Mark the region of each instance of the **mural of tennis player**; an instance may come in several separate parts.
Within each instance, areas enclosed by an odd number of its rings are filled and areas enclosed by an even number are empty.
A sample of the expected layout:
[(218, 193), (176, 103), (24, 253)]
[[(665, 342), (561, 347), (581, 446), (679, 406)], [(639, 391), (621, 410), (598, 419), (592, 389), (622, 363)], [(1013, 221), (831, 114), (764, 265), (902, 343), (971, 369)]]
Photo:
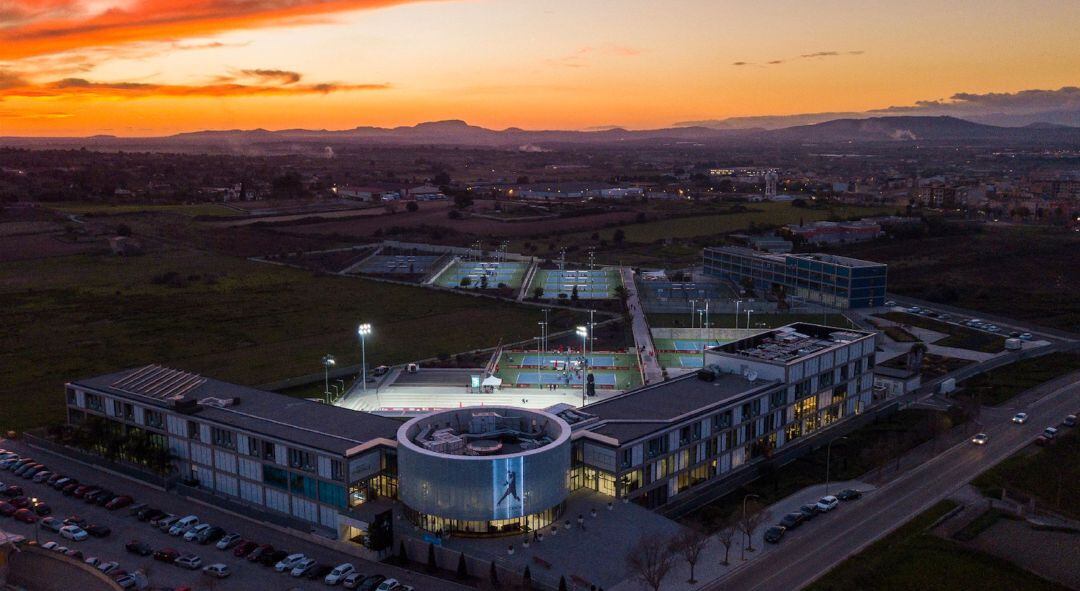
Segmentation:
[(508, 469), (506, 479), (504, 483), (505, 488), (503, 493), (496, 503), (496, 506), (501, 505), (503, 501), (507, 499), (508, 496), (512, 496), (519, 504), (521, 501), (517, 491), (517, 472)]

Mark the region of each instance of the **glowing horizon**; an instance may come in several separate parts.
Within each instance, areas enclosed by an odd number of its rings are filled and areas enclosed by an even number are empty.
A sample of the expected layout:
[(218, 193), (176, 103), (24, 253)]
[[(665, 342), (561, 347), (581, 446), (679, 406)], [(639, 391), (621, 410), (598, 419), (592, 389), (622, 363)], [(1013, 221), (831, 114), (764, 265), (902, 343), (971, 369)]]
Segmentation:
[(1033, 109), (1044, 106), (1080, 109), (1074, 88), (1080, 68), (1080, 44), (1075, 43), (1074, 25), (1080, 21), (1080, 3), (992, 0), (943, 3), (924, 0), (878, 6), (847, 0), (750, 2), (710, 0), (657, 3), (640, 0), (553, 0), (543, 3), (518, 0), (113, 0), (0, 0), (0, 135), (88, 135), (153, 136), (208, 129), (348, 129), (366, 125), (388, 127), (455, 118), (488, 128), (575, 129), (615, 126), (637, 129), (666, 127), (684, 121), (823, 112), (849, 113), (900, 106), (930, 112), (938, 108)]

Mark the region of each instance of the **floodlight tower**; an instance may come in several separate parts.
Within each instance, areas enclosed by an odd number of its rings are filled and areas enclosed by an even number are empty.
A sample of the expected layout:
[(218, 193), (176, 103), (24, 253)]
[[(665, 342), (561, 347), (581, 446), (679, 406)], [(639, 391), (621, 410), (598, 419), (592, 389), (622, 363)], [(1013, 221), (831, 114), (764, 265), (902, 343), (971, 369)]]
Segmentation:
[(322, 363), (324, 367), (324, 396), (328, 405), (330, 402), (330, 396), (328, 374), (330, 368), (336, 365), (336, 360), (334, 356), (330, 354), (327, 354), (322, 357)]
[(361, 377), (362, 381), (362, 389), (365, 394), (366, 392), (366, 337), (372, 333), (372, 327), (370, 323), (361, 323), (358, 328), (358, 336), (360, 340), (362, 359), (361, 367), (362, 373)]
[(585, 406), (586, 402), (586, 380), (588, 364), (588, 359), (585, 354), (586, 348), (586, 342), (590, 333), (586, 326), (578, 326), (576, 329), (576, 334), (582, 338), (582, 354), (583, 358), (582, 375), (582, 406)]

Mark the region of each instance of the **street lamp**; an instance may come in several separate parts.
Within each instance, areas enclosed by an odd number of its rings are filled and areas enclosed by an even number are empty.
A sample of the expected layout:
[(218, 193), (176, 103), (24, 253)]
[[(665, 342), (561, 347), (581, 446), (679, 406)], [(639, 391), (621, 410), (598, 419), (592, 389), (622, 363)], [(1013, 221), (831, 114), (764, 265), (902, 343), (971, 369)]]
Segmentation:
[(358, 328), (358, 335), (360, 340), (362, 357), (361, 369), (362, 371), (362, 389), (366, 394), (366, 337), (372, 333), (372, 328), (370, 323), (361, 323)]
[(330, 368), (336, 365), (336, 360), (333, 355), (327, 354), (322, 357), (322, 363), (324, 367), (324, 395), (328, 404), (330, 396), (328, 374)]
[(740, 306), (742, 302), (742, 300), (736, 300), (735, 329), (738, 329), (739, 316), (740, 310)]
[(755, 310), (749, 309), (746, 310), (747, 318), (747, 325), (746, 327), (748, 331), (751, 328), (750, 323), (750, 317), (751, 313)]
[(582, 372), (582, 406), (586, 405), (586, 378), (588, 362), (588, 359), (586, 355), (586, 344), (589, 333), (587, 326), (578, 326), (576, 329), (576, 334), (582, 338), (582, 357), (583, 361)]
[(691, 328), (694, 328), (694, 318), (696, 311), (696, 299), (690, 299), (691, 309), (690, 319), (691, 321)]
[(827, 446), (827, 467), (826, 471), (825, 494), (827, 497), (829, 488), (830, 480), (830, 470), (831, 450), (831, 446), (834, 442), (847, 439), (847, 436), (841, 436), (830, 441)]
[[(760, 498), (759, 495), (753, 494), (748, 494), (744, 496), (742, 507), (742, 516), (744, 539), (744, 543), (742, 546), (742, 552), (741, 554), (742, 560), (745, 560), (745, 553), (748, 542), (750, 542), (745, 526), (746, 522), (746, 503), (749, 498)], [(752, 547), (750, 551), (753, 551)]]

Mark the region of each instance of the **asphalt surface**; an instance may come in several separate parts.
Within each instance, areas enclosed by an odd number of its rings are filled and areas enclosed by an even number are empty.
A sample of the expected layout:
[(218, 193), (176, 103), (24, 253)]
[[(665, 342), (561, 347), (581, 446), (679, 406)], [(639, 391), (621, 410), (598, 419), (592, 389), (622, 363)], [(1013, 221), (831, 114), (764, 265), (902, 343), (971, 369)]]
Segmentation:
[(627, 291), (627, 306), (631, 315), (632, 327), (636, 347), (643, 352), (640, 356), (643, 366), (644, 384), (656, 383), (664, 380), (653, 342), (649, 325), (645, 314), (641, 306), (634, 280), (633, 270), (628, 267), (622, 267), (620, 270), (623, 283)]
[[(175, 587), (186, 585), (197, 589), (206, 587), (207, 577), (200, 571), (192, 571), (127, 552), (123, 546), (130, 540), (141, 540), (155, 550), (171, 546), (182, 554), (190, 552), (200, 556), (203, 564), (226, 563), (235, 574), (217, 584), (215, 588), (242, 591), (264, 591), (294, 589), (326, 589), (324, 582), (296, 578), (234, 556), (231, 550), (217, 550), (213, 544), (201, 545), (171, 536), (129, 515), (127, 508), (111, 511), (62, 494), (48, 486), (23, 479), (7, 471), (0, 471), (0, 482), (22, 486), (27, 496), (42, 499), (53, 508), (53, 515), (61, 519), (76, 513), (91, 522), (112, 528), (111, 536), (101, 539), (92, 537), (80, 543), (64, 539), (57, 533), (0, 516), (0, 528), (41, 542), (56, 541), (62, 545), (80, 550), (86, 557), (95, 556), (105, 561), (118, 561), (121, 568), (130, 572), (138, 569), (147, 574), (152, 586)], [(55, 454), (28, 447), (22, 441), (0, 440), (0, 447), (34, 458), (52, 470), (77, 479), (83, 484), (101, 484), (120, 494), (127, 494), (158, 509), (181, 516), (195, 514), (202, 520), (262, 544), (268, 543), (279, 549), (303, 553), (323, 564), (335, 565), (350, 562), (366, 575), (379, 573), (413, 586), (418, 591), (459, 591), (466, 588), (454, 583), (343, 553), (290, 535), (274, 528), (108, 473)]]
[[(988, 445), (978, 447), (966, 440), (866, 496), (860, 501), (835, 512), (813, 528), (813, 535), (788, 536), (761, 560), (753, 560), (723, 577), (704, 584), (700, 589), (706, 591), (800, 589), (811, 583), (835, 566), (914, 517), (978, 475), (1032, 442), (1045, 427), (1060, 424), (1065, 416), (1080, 410), (1080, 374), (1074, 374), (1068, 384), (1055, 383), (1029, 391), (1014, 403), (995, 409), (984, 409), (981, 417), (982, 431), (991, 436)], [(1031, 416), (1024, 426), (1010, 423), (1011, 414), (1022, 409)]]

